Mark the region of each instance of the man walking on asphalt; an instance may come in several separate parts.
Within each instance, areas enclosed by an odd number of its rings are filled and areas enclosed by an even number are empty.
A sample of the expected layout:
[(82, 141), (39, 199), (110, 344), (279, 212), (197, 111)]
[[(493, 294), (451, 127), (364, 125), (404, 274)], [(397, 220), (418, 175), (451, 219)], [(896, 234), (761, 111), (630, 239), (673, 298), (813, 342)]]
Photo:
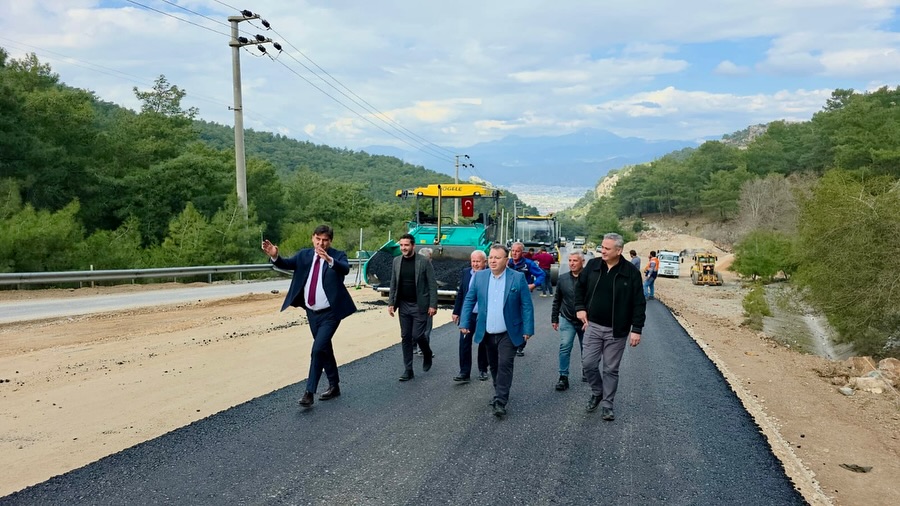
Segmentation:
[(640, 271), (621, 255), (625, 242), (620, 234), (609, 233), (605, 235), (601, 245), (601, 259), (591, 259), (578, 279), (574, 295), (576, 316), (584, 325), (585, 331), (582, 365), (592, 392), (587, 408), (587, 412), (594, 412), (600, 405), (602, 419), (608, 421), (614, 420), (614, 400), (618, 383), (618, 372), (627, 339), (632, 347), (639, 345), (645, 320), (646, 301), (644, 297)]
[[(569, 373), (570, 359), (575, 337), (577, 335), (581, 354), (583, 358), (583, 342), (584, 334), (583, 323), (578, 320), (575, 309), (575, 286), (584, 267), (584, 257), (582, 251), (574, 250), (568, 254), (568, 261), (569, 271), (560, 275), (558, 281), (551, 312), (551, 322), (553, 329), (560, 332), (559, 361), (559, 379), (555, 388), (558, 392), (569, 389)], [(581, 378), (585, 378), (583, 371)]]
[(553, 292), (551, 276), (551, 267), (554, 261), (554, 257), (547, 251), (546, 247), (541, 247), (541, 251), (532, 257), (532, 260), (537, 263), (543, 272), (544, 276), (543, 281), (541, 284), (541, 297), (548, 297), (553, 296)]
[(323, 370), (329, 381), (329, 388), (318, 398), (323, 401), (332, 399), (341, 395), (338, 370), (332, 344), (332, 340), (341, 320), (356, 311), (356, 307), (343, 281), (350, 269), (348, 258), (344, 252), (331, 248), (333, 229), (326, 225), (320, 225), (314, 231), (312, 237), (313, 248), (304, 248), (288, 259), (279, 256), (278, 248), (268, 240), (262, 241), (262, 249), (276, 267), (294, 271), (290, 287), (281, 309), (283, 312), (288, 306), (305, 307), (310, 329), (313, 339), (310, 367), (305, 392), (299, 402), (302, 407), (311, 407)]
[[(460, 332), (459, 339), (459, 362), (460, 366), (459, 373), (453, 380), (457, 382), (469, 382), (472, 364), (472, 344), (473, 332), (476, 326), (477, 306), (473, 308), (473, 318), (468, 322), (461, 322), (460, 317), (464, 300), (473, 283), (475, 273), (484, 269), (487, 263), (487, 256), (482, 250), (474, 250), (470, 256), (470, 266), (463, 269), (460, 276), (460, 281), (452, 315), (452, 321), (462, 327), (466, 328), (471, 332), (465, 333)], [(488, 364), (486, 344), (483, 340), (477, 347), (477, 362), (479, 373), (479, 380), (484, 381), (488, 379)]]
[(429, 259), (415, 253), (414, 237), (410, 234), (403, 234), (398, 241), (402, 254), (394, 258), (393, 262), (387, 313), (393, 318), (396, 309), (399, 314), (399, 318), (404, 366), (404, 372), (398, 379), (403, 382), (414, 379), (413, 362), (413, 342), (417, 343), (423, 355), (423, 370), (427, 372), (432, 366), (432, 351), (426, 336), (428, 317), (436, 315), (437, 305), (437, 284), (432, 264)]
[[(534, 334), (534, 310), (529, 288), (524, 275), (507, 267), (507, 252), (504, 246), (496, 244), (491, 247), (488, 259), (490, 269), (475, 272), (472, 287), (466, 295), (460, 318), (462, 322), (469, 322), (477, 306), (476, 324), (473, 338), (475, 343), (486, 342), (489, 365), (494, 382), (495, 393), (491, 404), (495, 417), (505, 416), (513, 374), (514, 361), (517, 347), (529, 339)], [(468, 328), (460, 327), (460, 333), (470, 333)]]
[[(529, 292), (534, 290), (536, 286), (540, 286), (544, 280), (544, 271), (532, 260), (524, 257), (524, 244), (520, 242), (514, 242), (511, 247), (509, 252), (510, 258), (508, 262), (508, 267), (524, 274), (528, 286)], [(524, 350), (527, 342), (523, 341), (516, 351), (516, 355), (520, 357), (524, 356)]]

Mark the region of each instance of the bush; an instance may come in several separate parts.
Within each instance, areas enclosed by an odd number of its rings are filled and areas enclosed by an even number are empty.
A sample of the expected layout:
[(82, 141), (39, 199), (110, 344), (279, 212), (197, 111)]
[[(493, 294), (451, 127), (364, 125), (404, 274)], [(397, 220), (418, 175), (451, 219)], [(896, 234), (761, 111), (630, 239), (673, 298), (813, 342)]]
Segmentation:
[(763, 317), (768, 316), (772, 316), (772, 312), (767, 302), (765, 294), (765, 287), (761, 284), (755, 284), (743, 299), (742, 303), (747, 319), (744, 323), (755, 330), (762, 330), (763, 326)]

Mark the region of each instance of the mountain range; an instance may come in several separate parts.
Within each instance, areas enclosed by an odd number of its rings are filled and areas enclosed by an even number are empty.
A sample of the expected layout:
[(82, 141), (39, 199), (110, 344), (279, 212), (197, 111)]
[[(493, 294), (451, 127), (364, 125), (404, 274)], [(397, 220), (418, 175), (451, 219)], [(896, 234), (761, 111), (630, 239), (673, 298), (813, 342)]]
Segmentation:
[[(558, 136), (529, 137), (511, 136), (498, 140), (481, 143), (462, 149), (447, 148), (458, 153), (469, 155), (469, 159), (459, 161), (474, 164), (474, 169), (460, 167), (459, 179), (468, 179), (472, 174), (500, 186), (532, 184), (551, 184), (557, 186), (592, 186), (610, 170), (633, 164), (649, 162), (668, 153), (688, 147), (697, 147), (697, 142), (670, 140), (652, 141), (634, 137), (621, 137), (607, 131), (598, 129), (584, 129), (574, 133)], [(441, 166), (436, 165), (433, 157), (422, 151), (410, 150), (389, 146), (369, 146), (361, 149), (368, 153), (396, 157), (410, 164), (419, 165), (454, 176), (455, 165)]]

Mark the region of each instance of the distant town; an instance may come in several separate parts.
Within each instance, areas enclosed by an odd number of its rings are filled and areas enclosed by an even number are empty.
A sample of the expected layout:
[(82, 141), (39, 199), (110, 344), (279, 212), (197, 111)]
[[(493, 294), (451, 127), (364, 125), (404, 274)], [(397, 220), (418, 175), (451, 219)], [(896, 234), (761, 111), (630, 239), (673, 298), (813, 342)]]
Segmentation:
[(519, 196), (519, 198), (527, 204), (534, 206), (543, 214), (560, 211), (571, 206), (581, 198), (589, 191), (593, 191), (594, 187), (579, 187), (559, 186), (537, 185), (511, 185), (507, 188), (512, 192)]

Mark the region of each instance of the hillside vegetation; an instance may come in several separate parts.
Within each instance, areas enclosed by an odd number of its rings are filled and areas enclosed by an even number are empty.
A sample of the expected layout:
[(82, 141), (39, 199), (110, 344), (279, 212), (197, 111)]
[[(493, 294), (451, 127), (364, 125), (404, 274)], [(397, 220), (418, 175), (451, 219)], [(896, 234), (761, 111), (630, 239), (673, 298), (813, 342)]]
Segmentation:
[(680, 216), (686, 220), (700, 216), (727, 224), (712, 239), (736, 252), (733, 268), (748, 280), (767, 282), (777, 277), (788, 277), (826, 315), (843, 340), (852, 342), (859, 352), (880, 355), (900, 355), (900, 270), (891, 266), (900, 253), (900, 141), (900, 88), (885, 88), (866, 93), (838, 89), (810, 122), (773, 122), (764, 129), (755, 127), (727, 138), (727, 142), (709, 141), (694, 149), (672, 153), (650, 163), (635, 166), (621, 176), (609, 195), (593, 201), (585, 214), (585, 227), (597, 241), (606, 232), (615, 231), (627, 235), (640, 229), (644, 215)]
[[(0, 272), (25, 272), (156, 267), (260, 262), (260, 237), (276, 241), (286, 253), (308, 245), (312, 229), (323, 222), (336, 228), (335, 247), (346, 250), (376, 249), (388, 239), (406, 231), (405, 222), (413, 216), (411, 201), (397, 201), (395, 190), (449, 181), (453, 178), (396, 159), (298, 141), (270, 133), (247, 131), (246, 138), (249, 213), (246, 217), (236, 198), (233, 128), (197, 120), (198, 110), (180, 107), (185, 92), (161, 76), (151, 90), (133, 90), (142, 104), (139, 113), (100, 100), (91, 92), (65, 86), (49, 66), (31, 55), (17, 61), (0, 48)], [(511, 209), (516, 196), (508, 193), (504, 203)], [(360, 228), (365, 239), (359, 244)]]

